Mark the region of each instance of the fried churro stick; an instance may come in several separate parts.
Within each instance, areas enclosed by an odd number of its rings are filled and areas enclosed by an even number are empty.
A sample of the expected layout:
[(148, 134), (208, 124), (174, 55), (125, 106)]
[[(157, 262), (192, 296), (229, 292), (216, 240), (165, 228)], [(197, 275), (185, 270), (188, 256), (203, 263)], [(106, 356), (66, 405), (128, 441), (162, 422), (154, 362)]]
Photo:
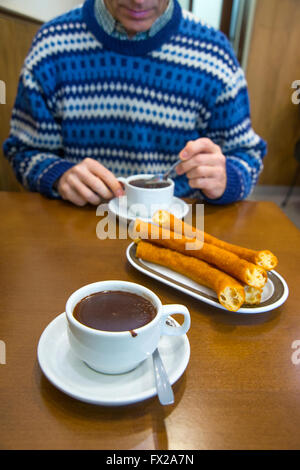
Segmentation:
[(259, 305), (261, 301), (262, 291), (262, 289), (260, 289), (250, 286), (244, 286), (245, 294), (245, 305)]
[(267, 280), (267, 276), (266, 271), (262, 268), (245, 260), (240, 258), (233, 253), (208, 243), (201, 243), (202, 249), (186, 250), (186, 244), (191, 244), (196, 240), (183, 236), (178, 239), (175, 233), (159, 226), (136, 219), (135, 224), (135, 230), (139, 238), (151, 240), (151, 242), (157, 245), (177, 251), (190, 257), (195, 257), (215, 266), (216, 267), (246, 284), (258, 288), (263, 288)]
[(205, 262), (195, 258), (191, 258), (180, 253), (164, 248), (158, 247), (149, 242), (141, 241), (137, 242), (136, 256), (146, 261), (152, 262), (169, 268), (190, 278), (200, 284), (210, 288), (216, 292), (219, 302), (227, 309), (234, 312), (238, 310), (243, 305), (245, 298), (244, 288), (239, 282), (228, 275), (211, 266)]
[(269, 250), (261, 250), (259, 251), (253, 250), (236, 245), (228, 243), (219, 239), (188, 224), (177, 218), (172, 214), (163, 210), (158, 210), (153, 216), (152, 221), (158, 224), (162, 227), (166, 227), (175, 232), (183, 234), (188, 237), (194, 238), (195, 237), (207, 243), (209, 243), (231, 252), (242, 258), (267, 270), (274, 270), (278, 263), (277, 257)]

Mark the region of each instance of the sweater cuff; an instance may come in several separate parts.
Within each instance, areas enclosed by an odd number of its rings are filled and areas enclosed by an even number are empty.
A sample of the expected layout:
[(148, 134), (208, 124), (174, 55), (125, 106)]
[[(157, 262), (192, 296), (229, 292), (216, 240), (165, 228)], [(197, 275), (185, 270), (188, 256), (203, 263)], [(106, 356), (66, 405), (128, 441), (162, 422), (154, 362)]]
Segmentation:
[(38, 183), (38, 191), (50, 198), (58, 199), (61, 198), (57, 191), (54, 187), (54, 183), (68, 170), (75, 165), (75, 164), (62, 159), (57, 159), (47, 167), (39, 178)]
[(205, 202), (216, 205), (223, 205), (233, 203), (239, 201), (245, 197), (244, 193), (245, 193), (242, 173), (227, 159), (226, 160), (227, 183), (225, 191), (221, 197), (217, 199), (211, 199), (206, 196), (202, 193)]

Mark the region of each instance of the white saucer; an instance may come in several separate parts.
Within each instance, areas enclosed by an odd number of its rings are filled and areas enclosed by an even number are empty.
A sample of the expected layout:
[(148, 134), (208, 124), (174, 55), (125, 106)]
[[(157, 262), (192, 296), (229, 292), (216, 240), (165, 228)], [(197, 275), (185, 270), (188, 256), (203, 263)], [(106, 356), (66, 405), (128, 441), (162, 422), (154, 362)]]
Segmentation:
[[(75, 356), (70, 349), (67, 333), (67, 323), (65, 313), (62, 313), (47, 326), (40, 338), (37, 351), (39, 364), (44, 374), (53, 385), (66, 394), (81, 401), (104, 406), (117, 406), (135, 403), (157, 395), (153, 370), (152, 356), (146, 360), (134, 370), (125, 374), (115, 375), (106, 375), (92, 370)], [(159, 345), (159, 350), (171, 384), (175, 383), (186, 369), (190, 355), (190, 347), (187, 335), (181, 336), (162, 336)]]
[[(109, 201), (108, 206), (110, 211), (121, 219), (128, 221), (132, 221), (136, 219), (136, 216), (132, 215), (128, 209), (126, 203), (125, 205), (125, 200), (126, 196), (122, 196), (119, 198), (115, 198)], [(168, 209), (168, 211), (181, 220), (189, 211), (189, 207), (187, 203), (179, 198), (175, 197), (174, 196), (172, 205)], [(143, 221), (151, 222), (151, 218), (146, 218), (140, 217)]]

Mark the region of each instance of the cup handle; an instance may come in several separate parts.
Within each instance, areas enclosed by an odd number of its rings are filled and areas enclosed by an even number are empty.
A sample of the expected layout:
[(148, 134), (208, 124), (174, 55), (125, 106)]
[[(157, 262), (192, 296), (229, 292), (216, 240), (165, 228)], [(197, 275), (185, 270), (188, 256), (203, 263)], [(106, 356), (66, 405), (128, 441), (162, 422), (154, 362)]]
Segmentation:
[[(189, 310), (183, 305), (171, 304), (173, 305), (166, 305), (162, 306), (161, 322), (162, 328), (161, 335), (178, 336), (186, 334), (190, 327), (191, 322)], [(184, 317), (184, 321), (182, 325), (178, 327), (176, 326), (171, 326), (167, 324), (167, 318), (173, 314), (182, 314)]]
[(126, 182), (126, 178), (122, 177), (118, 177), (117, 180), (122, 183), (125, 184)]

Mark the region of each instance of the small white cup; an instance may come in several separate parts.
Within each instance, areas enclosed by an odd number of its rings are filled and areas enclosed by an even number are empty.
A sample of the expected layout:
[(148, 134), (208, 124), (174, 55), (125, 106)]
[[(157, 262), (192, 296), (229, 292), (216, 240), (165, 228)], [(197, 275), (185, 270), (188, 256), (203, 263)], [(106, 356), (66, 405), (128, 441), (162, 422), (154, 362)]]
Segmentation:
[(172, 204), (174, 196), (174, 184), (173, 180), (169, 179), (167, 181), (169, 185), (163, 188), (142, 188), (131, 185), (130, 183), (136, 180), (143, 179), (149, 179), (155, 175), (149, 174), (139, 174), (127, 178), (119, 177), (118, 180), (125, 185), (125, 195), (127, 198), (127, 206), (130, 214), (134, 216), (147, 218), (152, 216), (158, 210), (167, 210)]
[[(151, 355), (157, 347), (161, 336), (166, 335), (176, 336), (185, 334), (189, 330), (190, 324), (190, 315), (188, 309), (182, 305), (162, 305), (158, 297), (150, 290), (138, 284), (119, 280), (115, 281), (102, 281), (87, 285), (74, 292), (66, 302), (66, 313), (68, 328), (68, 336), (71, 348), (75, 355), (93, 369), (99, 372), (109, 374), (120, 374), (132, 370)], [(107, 290), (111, 291), (115, 290), (133, 293), (147, 298), (156, 308), (157, 313), (153, 320), (147, 324), (134, 330), (136, 337), (130, 331), (112, 332), (99, 330), (83, 325), (73, 315), (74, 308), (82, 299), (91, 294)], [(168, 315), (180, 313), (185, 317), (182, 325), (177, 327), (169, 326), (166, 322)]]

